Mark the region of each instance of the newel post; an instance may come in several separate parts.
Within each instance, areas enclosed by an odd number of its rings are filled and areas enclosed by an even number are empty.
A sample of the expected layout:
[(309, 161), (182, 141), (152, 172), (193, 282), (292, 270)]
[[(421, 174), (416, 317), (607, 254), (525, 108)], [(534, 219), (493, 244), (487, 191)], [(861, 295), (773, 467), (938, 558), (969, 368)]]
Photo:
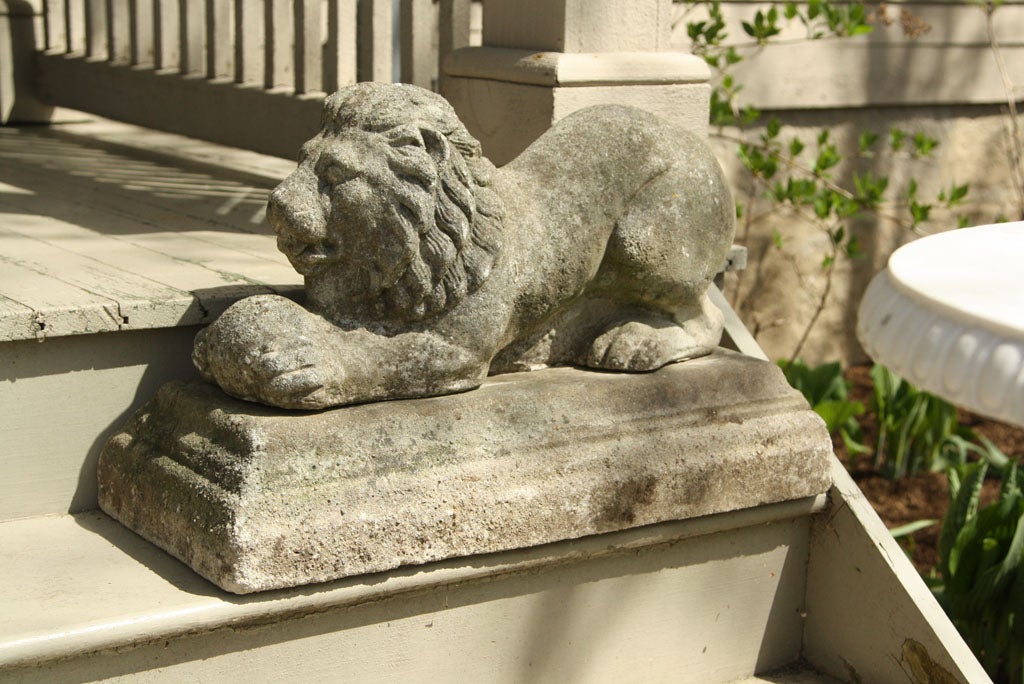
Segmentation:
[(452, 103), (471, 132), (481, 140), (486, 154), (498, 165), (507, 162), (554, 123), (571, 112), (593, 104), (618, 103), (639, 106), (705, 135), (709, 103), (709, 71), (702, 59), (686, 53), (669, 51), (669, 38), (672, 9), (670, 0), (506, 0), (487, 0), (483, 20), (483, 45), (453, 51), (445, 62), (441, 84), (442, 94)]

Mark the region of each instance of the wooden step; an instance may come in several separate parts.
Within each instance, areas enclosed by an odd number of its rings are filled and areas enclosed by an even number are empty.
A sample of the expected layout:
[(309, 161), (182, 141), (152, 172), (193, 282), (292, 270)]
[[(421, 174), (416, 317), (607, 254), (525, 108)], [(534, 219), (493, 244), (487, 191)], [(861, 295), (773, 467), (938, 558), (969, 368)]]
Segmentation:
[(239, 298), (270, 291), (297, 298), (301, 296), (301, 279), (279, 252), (263, 214), (269, 190), (294, 166), (292, 162), (111, 122), (93, 121), (46, 127), (0, 128), (0, 355), (4, 359), (0, 393), (0, 415), (4, 416), (5, 447), (0, 473), (8, 492), (0, 501), (0, 520), (95, 509), (95, 460), (106, 436), (165, 381), (191, 377), (190, 346), (196, 331)]
[(469, 557), (305, 587), (238, 597), (218, 590), (177, 561), (98, 512), (0, 523), (0, 558), (5, 578), (0, 590), (0, 680), (26, 682), (118, 680), (165, 681), (418, 681), (457, 682), (582, 681), (767, 682), (798, 684), (830, 681), (818, 671), (841, 681), (989, 681), (902, 552), (837, 461), (836, 483), (829, 495), (494, 554)]
[(0, 340), (35, 339), (69, 335), (205, 324), (239, 297), (262, 292), (296, 293), (302, 281), (278, 251), (264, 215), (267, 196), (274, 183), (269, 178), (188, 164), (182, 161), (160, 160), (57, 127), (0, 128), (0, 321)]
[(283, 677), (305, 681), (490, 681), (670, 681), (725, 682), (780, 668), (799, 659), (811, 514), (826, 502), (820, 497), (502, 553), (476, 556), (319, 585), (240, 597), (223, 593), (178, 562), (98, 512), (0, 523), (0, 559), (6, 580), (0, 586), (0, 680), (24, 682), (85, 681), (137, 675), (148, 681), (275, 681)]

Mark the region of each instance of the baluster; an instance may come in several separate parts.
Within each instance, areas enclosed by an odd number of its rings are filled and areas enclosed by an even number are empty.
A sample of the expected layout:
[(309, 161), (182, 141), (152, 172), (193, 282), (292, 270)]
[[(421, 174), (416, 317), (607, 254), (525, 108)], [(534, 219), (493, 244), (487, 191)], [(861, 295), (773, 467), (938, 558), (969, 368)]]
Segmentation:
[(392, 81), (392, 7), (391, 0), (358, 0), (358, 81), (379, 81), (388, 82)]
[(293, 22), (294, 15), (290, 6), (290, 0), (266, 0), (265, 9), (265, 69), (264, 84), (267, 89), (292, 85), (294, 37)]
[(66, 3), (62, 0), (45, 0), (45, 38), (47, 51), (56, 52), (68, 52), (68, 47), (66, 17)]
[(235, 52), (234, 43), (234, 20), (232, 15), (233, 5), (233, 0), (206, 0), (206, 76), (211, 79), (233, 78), (235, 69), (234, 64)]
[(414, 84), (428, 89), (432, 87), (433, 66), (431, 58), (431, 42), (434, 24), (433, 5), (431, 0), (401, 0), (400, 32), (401, 48), (401, 78), (403, 82)]
[(129, 64), (132, 50), (130, 30), (129, 12), (130, 14), (129, 0), (107, 0), (106, 12), (108, 47), (108, 57), (110, 62), (116, 64)]
[(294, 86), (296, 94), (322, 90), (322, 39), (321, 0), (294, 0)]
[(469, 45), (471, 17), (470, 12), (471, 0), (440, 0), (439, 17), (438, 64), (438, 75), (439, 79), (443, 77), (443, 63), (448, 54), (453, 51)]
[(201, 74), (205, 71), (204, 52), (205, 32), (204, 28), (205, 20), (204, 0), (180, 0), (179, 36), (180, 42), (180, 70), (182, 74)]
[(149, 66), (154, 64), (154, 33), (155, 29), (153, 0), (130, 0), (131, 61), (132, 65), (140, 65)]
[(259, 84), (263, 83), (265, 66), (264, 61), (265, 39), (264, 11), (261, 3), (250, 0), (235, 0), (235, 69), (234, 78), (237, 83)]
[(86, 49), (86, 30), (85, 7), (84, 0), (68, 0), (65, 6), (65, 18), (67, 30), (67, 34), (68, 52), (75, 53), (84, 53)]
[(155, 0), (154, 17), (154, 65), (157, 70), (180, 71), (180, 8), (178, 0)]
[(357, 45), (356, 41), (357, 13), (357, 0), (328, 0), (328, 32), (324, 58), (324, 91), (331, 92), (356, 82), (357, 64)]
[(106, 16), (107, 12), (106, 0), (87, 0), (85, 15), (85, 53), (88, 58), (104, 60), (109, 59), (109, 53)]

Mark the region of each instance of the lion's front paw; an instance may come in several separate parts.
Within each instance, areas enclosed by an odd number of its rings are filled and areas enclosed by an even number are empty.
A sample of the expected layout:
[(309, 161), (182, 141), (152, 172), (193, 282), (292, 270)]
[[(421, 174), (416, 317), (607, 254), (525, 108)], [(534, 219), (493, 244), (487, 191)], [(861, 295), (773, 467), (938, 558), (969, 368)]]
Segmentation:
[(330, 354), (330, 331), (322, 320), (291, 301), (279, 297), (261, 296), (240, 301), (227, 310), (224, 315), (197, 336), (193, 354), (194, 363), (204, 378), (216, 383), (231, 396), (285, 408), (306, 409), (323, 408), (332, 404), (329, 387), (338, 386), (344, 373)]
[(247, 359), (252, 373), (258, 378), (259, 392), (257, 399), (262, 402), (285, 408), (310, 409), (323, 408), (331, 404), (327, 388), (329, 384), (339, 381), (342, 371), (321, 355), (322, 348), (305, 337), (289, 339), (290, 348), (284, 349), (272, 344), (261, 348), (259, 354)]

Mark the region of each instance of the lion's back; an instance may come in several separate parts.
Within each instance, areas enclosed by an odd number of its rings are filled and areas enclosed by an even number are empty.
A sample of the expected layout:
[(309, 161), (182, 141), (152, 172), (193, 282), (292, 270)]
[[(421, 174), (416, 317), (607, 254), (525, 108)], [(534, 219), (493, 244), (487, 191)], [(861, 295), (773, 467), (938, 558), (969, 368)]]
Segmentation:
[[(576, 111), (559, 121), (505, 168), (514, 169), (523, 166), (535, 166), (538, 162), (552, 165), (566, 173), (580, 173), (581, 169), (592, 168), (595, 173), (603, 175), (611, 174), (626, 180), (638, 175), (646, 176), (680, 160), (680, 156), (694, 149), (706, 150), (706, 146), (696, 134), (640, 108), (623, 105), (596, 105)], [(696, 161), (703, 163), (714, 160), (709, 151)]]

